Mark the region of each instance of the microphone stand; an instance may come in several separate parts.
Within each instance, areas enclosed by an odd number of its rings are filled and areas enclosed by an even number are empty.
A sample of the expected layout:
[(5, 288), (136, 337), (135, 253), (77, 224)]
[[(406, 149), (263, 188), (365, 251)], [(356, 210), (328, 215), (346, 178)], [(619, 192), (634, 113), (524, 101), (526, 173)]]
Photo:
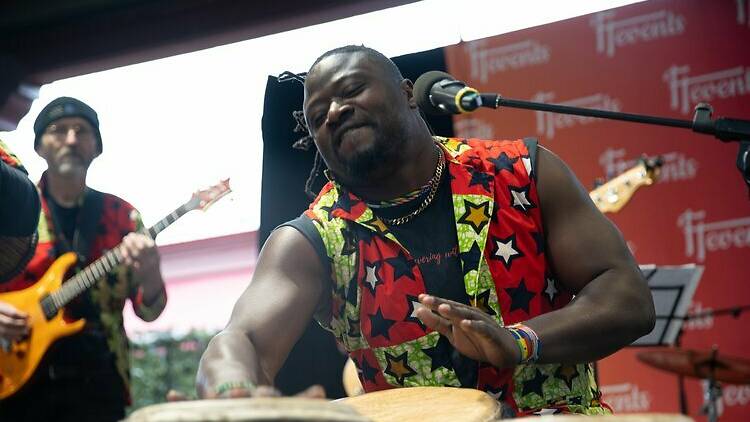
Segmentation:
[(736, 165), (748, 189), (748, 195), (750, 199), (750, 120), (723, 118), (712, 119), (713, 108), (707, 103), (696, 104), (693, 121), (600, 110), (518, 100), (504, 98), (498, 94), (489, 93), (476, 96), (476, 106), (480, 106), (493, 108), (506, 107), (575, 115), (608, 119), (655, 125), (690, 129), (695, 132), (710, 135), (724, 142), (739, 142), (739, 150), (737, 156)]

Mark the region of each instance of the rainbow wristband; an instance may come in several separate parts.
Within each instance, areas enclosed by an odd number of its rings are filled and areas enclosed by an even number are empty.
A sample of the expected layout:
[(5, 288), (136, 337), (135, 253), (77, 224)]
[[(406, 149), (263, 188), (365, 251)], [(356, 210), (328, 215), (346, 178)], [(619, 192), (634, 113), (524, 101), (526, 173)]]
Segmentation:
[(216, 386), (214, 390), (217, 396), (221, 396), (226, 393), (232, 390), (239, 389), (243, 389), (251, 391), (257, 388), (255, 384), (249, 381), (229, 381), (220, 384)]
[(519, 348), (521, 357), (519, 363), (535, 362), (539, 357), (541, 343), (538, 336), (534, 330), (524, 324), (519, 323), (504, 327), (512, 334)]

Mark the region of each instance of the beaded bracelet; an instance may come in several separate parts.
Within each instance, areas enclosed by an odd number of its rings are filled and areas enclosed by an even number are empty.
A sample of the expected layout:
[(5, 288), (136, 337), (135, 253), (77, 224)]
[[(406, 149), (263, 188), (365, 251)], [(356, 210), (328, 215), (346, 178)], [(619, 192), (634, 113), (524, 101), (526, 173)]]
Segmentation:
[(235, 389), (243, 389), (251, 391), (257, 388), (255, 384), (249, 381), (230, 381), (219, 384), (214, 390), (217, 396), (221, 396), (225, 393)]
[(504, 327), (513, 335), (519, 348), (521, 356), (519, 363), (535, 362), (539, 357), (541, 343), (538, 336), (534, 330), (524, 324), (519, 323)]

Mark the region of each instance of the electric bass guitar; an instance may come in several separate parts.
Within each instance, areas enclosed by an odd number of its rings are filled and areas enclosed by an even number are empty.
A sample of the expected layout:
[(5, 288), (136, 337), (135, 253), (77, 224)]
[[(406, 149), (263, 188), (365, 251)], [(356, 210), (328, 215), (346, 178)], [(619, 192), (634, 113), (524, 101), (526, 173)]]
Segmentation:
[(660, 158), (644, 158), (640, 159), (637, 165), (592, 190), (589, 194), (593, 202), (602, 213), (614, 213), (620, 211), (631, 198), (637, 189), (644, 186), (652, 185), (657, 179), (659, 175), (662, 162)]
[[(30, 331), (27, 337), (19, 341), (0, 343), (0, 400), (13, 395), (31, 378), (48, 349), (57, 339), (75, 334), (83, 329), (86, 320), (82, 319), (70, 322), (63, 319), (63, 307), (97, 283), (106, 274), (117, 267), (121, 262), (122, 257), (119, 244), (63, 283), (63, 279), (68, 271), (77, 261), (75, 252), (68, 252), (56, 259), (40, 280), (26, 289), (0, 294), (0, 301), (8, 303), (28, 314)], [(205, 210), (219, 199), (231, 192), (228, 178), (213, 187), (195, 192), (190, 200), (148, 229), (148, 233), (152, 238), (189, 211), (196, 210)]]

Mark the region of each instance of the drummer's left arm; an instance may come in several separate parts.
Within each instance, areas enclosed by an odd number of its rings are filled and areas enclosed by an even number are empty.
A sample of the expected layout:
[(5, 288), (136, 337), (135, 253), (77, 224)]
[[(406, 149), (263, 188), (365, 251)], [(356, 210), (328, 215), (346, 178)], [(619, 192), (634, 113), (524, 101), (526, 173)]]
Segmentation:
[[(649, 290), (634, 259), (617, 228), (597, 210), (586, 192), (566, 165), (550, 151), (539, 147), (537, 170), (539, 198), (545, 232), (545, 249), (547, 258), (557, 282), (576, 296), (566, 307), (523, 321), (538, 334), (541, 345), (538, 361), (572, 363), (589, 362), (605, 357), (651, 331), (655, 321), (653, 301)], [(497, 325), (488, 317), (474, 308), (429, 296), (419, 298), (426, 307), (439, 313), (418, 312), (419, 317), (429, 326), (447, 336), (462, 353), (487, 361), (499, 367), (511, 366), (519, 362), (519, 348), (509, 331)]]

